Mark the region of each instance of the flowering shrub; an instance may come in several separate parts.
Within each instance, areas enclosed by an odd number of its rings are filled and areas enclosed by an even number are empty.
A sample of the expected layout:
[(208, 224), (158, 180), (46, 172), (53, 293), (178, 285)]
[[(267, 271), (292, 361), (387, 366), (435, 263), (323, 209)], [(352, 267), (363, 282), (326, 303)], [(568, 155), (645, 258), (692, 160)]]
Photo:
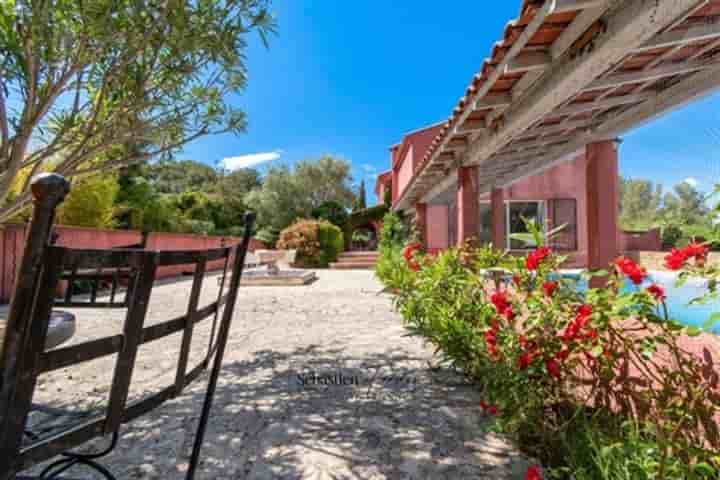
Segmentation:
[[(606, 287), (580, 291), (576, 280), (562, 276), (558, 270), (564, 259), (542, 244), (523, 258), (466, 246), (431, 257), (422, 255), (416, 245), (409, 245), (397, 267), (404, 274), (394, 277), (395, 304), (411, 332), (431, 342), (445, 359), (458, 367), (483, 388), (482, 411), (492, 416), (503, 431), (514, 436), (526, 450), (552, 468), (546, 474), (560, 478), (572, 473), (576, 479), (605, 478), (718, 478), (720, 437), (715, 417), (720, 413), (720, 392), (717, 373), (702, 359), (681, 348), (683, 335), (697, 335), (699, 331), (675, 323), (666, 316), (665, 293), (659, 285), (642, 286), (647, 278), (647, 271), (629, 258), (617, 258), (609, 272), (583, 273), (584, 280), (608, 276)], [(671, 252), (669, 263), (693, 272), (709, 268), (704, 261), (706, 250), (693, 243), (682, 250)], [(618, 450), (611, 446), (628, 441), (631, 431), (637, 444), (653, 446), (639, 450), (633, 445)], [(540, 469), (528, 470), (528, 478), (540, 478)], [(610, 472), (627, 472), (625, 476), (608, 476)], [(585, 448), (585, 455), (577, 454), (575, 448)], [(622, 288), (628, 281), (634, 289)]]
[(297, 249), (295, 264), (300, 267), (327, 267), (330, 262), (334, 262), (343, 248), (343, 235), (340, 229), (327, 221), (307, 220), (298, 220), (281, 232), (277, 245), (277, 249)]

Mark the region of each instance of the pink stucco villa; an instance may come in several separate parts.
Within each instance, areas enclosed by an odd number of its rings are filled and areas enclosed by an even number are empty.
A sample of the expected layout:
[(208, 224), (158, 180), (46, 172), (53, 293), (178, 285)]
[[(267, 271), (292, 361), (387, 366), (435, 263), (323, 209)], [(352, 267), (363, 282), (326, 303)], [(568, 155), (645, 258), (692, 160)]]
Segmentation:
[[(597, 173), (604, 179), (600, 183), (606, 202), (601, 208), (603, 225), (599, 234), (617, 249), (620, 242), (625, 241), (617, 225), (617, 190), (618, 186), (617, 157), (618, 141), (610, 141), (595, 145), (590, 145), (542, 173), (522, 178), (508, 186), (481, 195), (474, 186), (481, 182), (482, 172), (476, 168), (448, 171), (443, 183), (436, 186), (434, 195), (425, 202), (417, 202), (413, 207), (421, 225), (425, 225), (422, 234), (426, 248), (430, 251), (442, 250), (459, 243), (472, 236), (485, 243), (492, 243), (510, 251), (520, 251), (528, 247), (508, 237), (510, 233), (525, 232), (522, 217), (536, 219), (549, 228), (566, 224), (565, 230), (554, 240), (554, 247), (569, 254), (571, 266), (588, 266), (587, 179), (590, 155), (602, 156), (601, 171)], [(375, 189), (379, 202), (383, 201), (388, 188), (392, 189), (392, 204), (397, 207), (397, 200), (403, 193), (442, 125), (432, 125), (405, 135), (400, 143), (390, 147), (391, 169), (378, 176)], [(492, 210), (493, 200), (502, 206), (497, 216), (493, 218)], [(500, 227), (493, 233), (493, 221)]]

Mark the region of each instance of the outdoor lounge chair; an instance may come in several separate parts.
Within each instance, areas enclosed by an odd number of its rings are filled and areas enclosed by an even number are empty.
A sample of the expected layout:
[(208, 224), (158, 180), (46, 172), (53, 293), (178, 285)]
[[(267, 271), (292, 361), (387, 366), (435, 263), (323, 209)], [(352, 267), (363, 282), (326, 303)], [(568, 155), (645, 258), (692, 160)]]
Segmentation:
[[(246, 217), (244, 236), (240, 244), (219, 249), (180, 251), (148, 251), (137, 248), (98, 250), (75, 249), (51, 245), (51, 228), (56, 208), (69, 191), (69, 184), (62, 176), (44, 173), (33, 180), (34, 210), (0, 353), (0, 480), (19, 478), (57, 478), (72, 467), (79, 464), (92, 468), (107, 479), (113, 479), (113, 474), (100, 464), (100, 459), (116, 446), (121, 425), (153, 410), (177, 395), (211, 365), (211, 371), (186, 477), (193, 480), (228, 337), (253, 221), (251, 215)], [(57, 430), (38, 435), (26, 430), (29, 414), (38, 408), (32, 401), (39, 374), (116, 354), (112, 380), (107, 401), (100, 409), (87, 415), (77, 415)], [(45, 344), (52, 307), (70, 304), (73, 308), (92, 307), (128, 307), (122, 333), (46, 351)], [(142, 399), (128, 403), (128, 395), (139, 346), (173, 334), (182, 332), (182, 341), (176, 359), (176, 372), (174, 382)], [(90, 302), (77, 302), (70, 298), (55, 298), (58, 281), (69, 272), (87, 271), (105, 269), (137, 272), (126, 300), (104, 304), (93, 295)], [(193, 280), (186, 314), (163, 322), (144, 325), (157, 268), (168, 265), (195, 265)], [(225, 259), (218, 299), (207, 306), (198, 306), (203, 280), (208, 262)], [(193, 326), (211, 317), (213, 322), (206, 354), (198, 365), (188, 366)], [(75, 448), (91, 440), (111, 436), (109, 447), (91, 454), (72, 452)], [(18, 473), (57, 457), (62, 457), (50, 463), (38, 477), (15, 477)], [(51, 406), (42, 406), (43, 414), (65, 414)], [(224, 280), (229, 274), (229, 288)]]

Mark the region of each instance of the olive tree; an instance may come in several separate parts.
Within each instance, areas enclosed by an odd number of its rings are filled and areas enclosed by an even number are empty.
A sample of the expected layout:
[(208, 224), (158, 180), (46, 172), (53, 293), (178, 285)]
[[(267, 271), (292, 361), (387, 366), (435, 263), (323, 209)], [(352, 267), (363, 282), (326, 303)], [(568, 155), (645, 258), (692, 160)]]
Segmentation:
[[(226, 102), (227, 94), (243, 91), (247, 76), (244, 54), (250, 33), (257, 32), (265, 44), (276, 26), (267, 0), (0, 0), (0, 203), (0, 221), (9, 218), (29, 202), (28, 183), (34, 172), (48, 170), (72, 177), (119, 168), (157, 156), (168, 156), (193, 140), (209, 134), (244, 131), (245, 119), (242, 111)], [(9, 199), (7, 194), (14, 179), (21, 171), (25, 180), (18, 194)]]

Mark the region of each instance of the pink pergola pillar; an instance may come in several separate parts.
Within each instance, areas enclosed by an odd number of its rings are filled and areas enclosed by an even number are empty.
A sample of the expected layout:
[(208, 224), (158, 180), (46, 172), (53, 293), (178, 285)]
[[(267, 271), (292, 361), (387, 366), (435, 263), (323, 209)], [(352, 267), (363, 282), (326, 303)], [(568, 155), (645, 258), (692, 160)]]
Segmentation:
[[(617, 144), (615, 140), (607, 140), (586, 145), (586, 195), (587, 217), (588, 253), (588, 269), (607, 269), (619, 252), (618, 231), (618, 159)], [(601, 286), (606, 282), (601, 277), (590, 284), (594, 287)]]
[(427, 204), (423, 203), (417, 203), (414, 205), (415, 213), (415, 223), (418, 234), (420, 235), (421, 241), (424, 247), (427, 248), (427, 241), (428, 237), (427, 232)]
[(458, 172), (457, 211), (457, 239), (458, 245), (461, 245), (464, 241), (477, 236), (479, 231), (479, 212), (477, 182), (477, 167), (459, 167)]
[(491, 227), (492, 243), (495, 249), (500, 250), (506, 250), (506, 210), (504, 202), (504, 192), (502, 188), (494, 188), (491, 192), (491, 217), (492, 223)]

